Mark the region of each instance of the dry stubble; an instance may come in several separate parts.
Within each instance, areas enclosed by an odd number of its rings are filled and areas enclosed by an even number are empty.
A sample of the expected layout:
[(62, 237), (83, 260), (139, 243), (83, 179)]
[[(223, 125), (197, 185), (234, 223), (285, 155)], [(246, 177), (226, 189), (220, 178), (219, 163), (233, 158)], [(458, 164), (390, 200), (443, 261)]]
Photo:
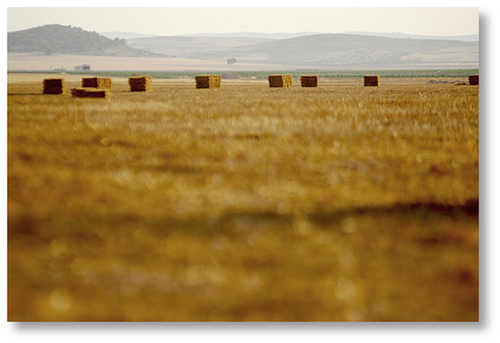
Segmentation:
[(292, 89), (269, 89), (266, 82), (223, 82), (220, 89), (196, 89), (194, 82), (153, 82), (153, 91), (144, 94), (130, 93), (125, 82), (113, 82), (112, 99), (74, 99), (67, 95), (42, 95), (38, 84), (8, 84), (9, 320), (452, 320), (478, 320), (478, 219), (478, 88), (473, 86), (427, 85), (421, 80), (383, 81), (380, 87), (367, 89), (359, 82), (320, 82), (320, 88), (303, 89), (295, 79)]

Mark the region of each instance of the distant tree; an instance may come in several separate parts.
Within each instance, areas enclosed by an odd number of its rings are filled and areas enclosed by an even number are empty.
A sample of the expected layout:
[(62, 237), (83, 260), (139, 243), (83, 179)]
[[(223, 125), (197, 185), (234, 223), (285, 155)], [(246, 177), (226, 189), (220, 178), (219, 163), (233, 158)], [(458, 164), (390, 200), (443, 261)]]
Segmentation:
[(237, 59), (233, 58), (231, 58), (227, 60), (227, 64), (230, 65), (231, 65), (237, 62)]
[(118, 44), (125, 45), (127, 45), (126, 40), (127, 39), (121, 39), (117, 37), (113, 39), (114, 42)]

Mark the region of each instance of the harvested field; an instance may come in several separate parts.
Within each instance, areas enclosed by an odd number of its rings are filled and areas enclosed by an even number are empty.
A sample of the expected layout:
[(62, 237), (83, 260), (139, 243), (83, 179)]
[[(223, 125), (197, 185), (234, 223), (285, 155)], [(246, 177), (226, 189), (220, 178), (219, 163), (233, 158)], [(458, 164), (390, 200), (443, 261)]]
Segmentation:
[[(427, 79), (386, 80), (377, 88), (364, 87), (360, 80), (325, 80), (319, 89), (304, 88), (298, 83), (285, 91), (269, 87), (267, 81), (226, 80), (224, 87), (214, 92), (201, 92), (193, 87), (193, 80), (157, 80), (149, 92), (130, 92), (127, 78), (113, 80), (113, 96), (109, 101), (73, 99), (71, 94), (45, 95), (40, 88), (43, 78), (29, 82), (15, 82), (15, 75), (8, 75), (8, 321), (479, 321), (478, 219), (479, 178), (479, 88), (427, 83)], [(66, 83), (70, 89), (80, 87), (79, 79)]]

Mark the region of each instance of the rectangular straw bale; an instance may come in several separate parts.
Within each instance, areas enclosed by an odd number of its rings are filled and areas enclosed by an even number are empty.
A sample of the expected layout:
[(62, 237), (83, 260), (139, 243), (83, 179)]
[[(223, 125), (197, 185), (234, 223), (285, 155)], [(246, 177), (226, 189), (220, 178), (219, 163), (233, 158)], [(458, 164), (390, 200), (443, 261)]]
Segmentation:
[(60, 78), (56, 78), (52, 79), (44, 79), (43, 82), (43, 94), (61, 94), (65, 93), (65, 80)]
[(71, 90), (73, 98), (74, 97), (83, 98), (102, 98), (109, 99), (111, 91), (108, 89), (86, 88), (74, 88)]
[(103, 98), (108, 99), (110, 96), (110, 91), (106, 89), (85, 89), (84, 96), (86, 98)]
[(95, 77), (91, 77), (93, 78), (82, 78), (82, 87), (91, 87), (101, 89), (112, 89), (112, 83), (111, 78)]
[(72, 96), (75, 97), (84, 97), (85, 89), (86, 88), (74, 88), (72, 89), (71, 90)]
[(138, 77), (131, 77), (128, 79), (129, 85), (137, 86), (141, 86), (146, 85), (149, 83), (151, 83), (152, 78), (149, 76), (140, 76)]
[(152, 89), (152, 78), (149, 76), (142, 76), (140, 77), (130, 77), (128, 80), (129, 85), (132, 92), (137, 91), (145, 92), (153, 90)]
[(219, 75), (200, 75), (195, 77), (196, 84), (196, 88), (220, 88), (221, 86), (221, 76)]
[(292, 76), (288, 74), (283, 74), (285, 75), (270, 75), (268, 76), (269, 86), (272, 87), (278, 87), (287, 88), (292, 87)]
[(469, 84), (472, 85), (479, 85), (479, 75), (469, 75)]
[(304, 87), (318, 87), (318, 76), (316, 75), (302, 75), (300, 81), (301, 79), (301, 86)]
[(380, 76), (378, 75), (365, 75), (364, 78), (364, 86), (379, 86), (380, 82)]

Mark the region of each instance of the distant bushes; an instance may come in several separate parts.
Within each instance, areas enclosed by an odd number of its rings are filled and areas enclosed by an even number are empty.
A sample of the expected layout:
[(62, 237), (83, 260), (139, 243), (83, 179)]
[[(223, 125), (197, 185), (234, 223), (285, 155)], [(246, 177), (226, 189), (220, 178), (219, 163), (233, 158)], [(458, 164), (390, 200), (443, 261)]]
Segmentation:
[[(376, 73), (382, 78), (440, 78), (445, 77), (449, 78), (460, 77), (467, 77), (474, 74), (479, 74), (479, 69), (452, 69), (448, 70), (377, 70)], [(116, 77), (130, 77), (134, 74), (139, 74), (143, 76), (148, 76), (159, 79), (167, 79), (183, 77), (193, 78), (201, 73), (198, 71), (189, 72), (159, 71), (149, 71), (135, 70), (133, 71), (66, 71), (67, 74), (71, 74)], [(301, 75), (313, 73), (320, 78), (363, 78), (364, 75), (373, 73), (373, 70), (339, 71), (296, 71), (279, 71), (282, 73), (290, 74), (294, 78), (300, 78)], [(232, 73), (239, 75), (242, 78), (246, 78), (267, 79), (269, 75), (276, 74), (276, 71), (236, 71)], [(21, 71), (28, 73), (50, 73), (50, 71)], [(211, 72), (211, 74), (217, 74), (221, 75), (226, 72)]]

